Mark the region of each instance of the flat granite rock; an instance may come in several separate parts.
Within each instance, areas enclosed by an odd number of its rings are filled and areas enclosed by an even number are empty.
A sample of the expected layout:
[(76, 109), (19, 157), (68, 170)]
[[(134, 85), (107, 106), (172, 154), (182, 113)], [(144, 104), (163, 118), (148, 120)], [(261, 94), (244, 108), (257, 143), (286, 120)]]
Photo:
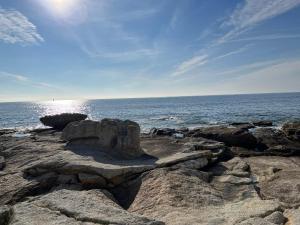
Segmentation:
[(136, 225), (162, 225), (165, 223), (127, 212), (116, 203), (111, 195), (107, 192), (99, 190), (80, 191), (70, 190), (62, 190), (54, 191), (48, 194), (38, 197), (33, 198), (17, 204), (13, 207), (14, 215), (10, 225), (23, 225), (27, 224), (34, 225), (55, 225), (68, 224), (72, 225), (87, 224), (113, 224)]
[(180, 170), (171, 171), (166, 169), (157, 169), (149, 172), (142, 177), (141, 185), (135, 199), (127, 211), (137, 213), (145, 216), (159, 219), (169, 225), (205, 225), (218, 224), (227, 225), (238, 224), (248, 219), (254, 218), (263, 219), (273, 213), (279, 211), (280, 207), (277, 201), (271, 200), (262, 200), (257, 196), (243, 196), (242, 198), (229, 201), (226, 196), (225, 190), (219, 190), (212, 185), (199, 178), (191, 173), (189, 174)]
[(259, 156), (246, 158), (244, 160), (250, 165), (253, 178), (257, 179), (257, 185), (260, 190), (260, 194), (266, 199), (278, 199), (283, 206), (292, 207), (299, 206), (300, 202), (299, 188), (300, 186), (300, 157), (291, 157), (267, 156)]

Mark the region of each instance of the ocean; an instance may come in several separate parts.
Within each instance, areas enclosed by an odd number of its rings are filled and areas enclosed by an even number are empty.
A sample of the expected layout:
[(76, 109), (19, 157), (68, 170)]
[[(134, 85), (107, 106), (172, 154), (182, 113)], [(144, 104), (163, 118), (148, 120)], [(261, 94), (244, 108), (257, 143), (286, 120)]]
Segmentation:
[(236, 95), (209, 96), (176, 97), (154, 98), (124, 99), (94, 100), (79, 101), (73, 100), (34, 102), (0, 103), (0, 129), (7, 128), (16, 128), (22, 130), (43, 127), (39, 120), (41, 116), (61, 113), (66, 112), (76, 112), (88, 114), (89, 119), (98, 120), (105, 118), (109, 118), (130, 119), (139, 123), (143, 131), (146, 131), (153, 127), (168, 127), (172, 128), (181, 127), (193, 127), (220, 124), (227, 124), (233, 122), (245, 122), (257, 120), (272, 120), (276, 126), (280, 126), (284, 121), (300, 119), (300, 93), (278, 93), (274, 94), (258, 94)]

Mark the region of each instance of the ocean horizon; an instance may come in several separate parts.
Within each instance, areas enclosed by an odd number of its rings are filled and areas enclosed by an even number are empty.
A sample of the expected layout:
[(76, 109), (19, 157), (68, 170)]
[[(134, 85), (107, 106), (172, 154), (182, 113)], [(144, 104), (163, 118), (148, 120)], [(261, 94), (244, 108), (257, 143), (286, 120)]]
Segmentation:
[(0, 103), (0, 128), (11, 128), (21, 130), (39, 128), (44, 126), (39, 122), (39, 118), (46, 115), (51, 115), (68, 112), (71, 113), (82, 113), (87, 114), (89, 119), (96, 120), (100, 120), (104, 118), (110, 118), (129, 119), (139, 123), (143, 131), (147, 131), (153, 127), (168, 127), (172, 128), (185, 127), (192, 127), (223, 124), (228, 124), (234, 122), (249, 122), (257, 120), (269, 120), (273, 121), (275, 126), (279, 126), (286, 121), (300, 119), (300, 92), (292, 92), (288, 93), (241, 94), (233, 95), (182, 96), (178, 97), (129, 98), (117, 99), (66, 100), (43, 101), (31, 102), (4, 102)]

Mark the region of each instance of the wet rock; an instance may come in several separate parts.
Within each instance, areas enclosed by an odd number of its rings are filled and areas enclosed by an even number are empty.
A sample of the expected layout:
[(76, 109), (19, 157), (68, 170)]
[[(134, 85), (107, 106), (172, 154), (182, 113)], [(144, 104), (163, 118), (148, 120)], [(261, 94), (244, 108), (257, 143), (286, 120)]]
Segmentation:
[(260, 127), (264, 127), (273, 126), (273, 122), (268, 120), (263, 120), (259, 121), (255, 121), (251, 123), (253, 123), (253, 125)]
[(300, 141), (300, 121), (296, 121), (294, 122), (288, 122), (284, 124), (283, 123), (282, 129), (283, 131), (286, 135), (287, 136), (293, 140)]
[(256, 138), (258, 142), (258, 148), (262, 151), (271, 155), (282, 155), (286, 156), (291, 155), (296, 155), (300, 154), (300, 143), (295, 142), (288, 139), (284, 133), (280, 130), (269, 128), (259, 128), (254, 131), (253, 134)]
[(63, 114), (51, 115), (45, 116), (40, 118), (40, 121), (46, 126), (61, 130), (66, 127), (69, 123), (77, 121), (85, 120), (87, 117), (87, 115), (78, 113), (61, 113)]
[(256, 139), (251, 133), (246, 130), (238, 128), (233, 128), (222, 126), (215, 126), (213, 127), (198, 128), (190, 133), (193, 137), (203, 137), (208, 139), (212, 139), (220, 142), (224, 142), (226, 145), (231, 146), (239, 146), (247, 148), (255, 148), (255, 147), (257, 143)]
[(42, 224), (46, 225), (61, 224), (79, 225), (84, 224), (110, 224), (155, 225), (163, 225), (164, 223), (138, 215), (129, 213), (123, 209), (117, 204), (112, 196), (107, 192), (99, 190), (80, 191), (68, 190), (63, 189), (26, 201), (19, 203), (14, 206), (14, 216), (10, 224), (12, 225), (27, 224), (38, 225)]
[(11, 208), (11, 207), (4, 205), (2, 206), (0, 206), (0, 224), (3, 225), (8, 225), (10, 221), (13, 214), (13, 212)]
[(70, 145), (76, 146), (83, 146), (94, 147), (112, 154), (130, 158), (138, 157), (144, 154), (140, 146), (140, 128), (138, 124), (132, 121), (127, 120), (123, 121), (115, 119), (104, 119), (101, 121), (89, 121), (89, 120), (71, 123), (64, 129), (62, 134), (62, 138), (70, 143)]
[(252, 123), (244, 122), (233, 122), (235, 123), (230, 123), (230, 125), (238, 128), (241, 129), (249, 130), (250, 129), (255, 128), (255, 127)]
[(153, 128), (150, 130), (150, 134), (152, 135), (163, 136), (171, 136), (176, 133), (176, 130), (175, 129), (165, 128)]

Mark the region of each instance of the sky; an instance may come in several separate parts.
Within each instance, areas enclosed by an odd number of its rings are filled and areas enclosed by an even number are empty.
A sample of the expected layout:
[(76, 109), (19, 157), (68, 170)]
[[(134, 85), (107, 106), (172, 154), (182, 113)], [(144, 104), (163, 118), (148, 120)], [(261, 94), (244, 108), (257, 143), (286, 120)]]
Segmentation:
[(64, 99), (130, 98), (147, 97), (232, 94), (284, 92), (300, 91), (300, 0), (135, 0), (0, 0), (0, 101), (26, 101)]

